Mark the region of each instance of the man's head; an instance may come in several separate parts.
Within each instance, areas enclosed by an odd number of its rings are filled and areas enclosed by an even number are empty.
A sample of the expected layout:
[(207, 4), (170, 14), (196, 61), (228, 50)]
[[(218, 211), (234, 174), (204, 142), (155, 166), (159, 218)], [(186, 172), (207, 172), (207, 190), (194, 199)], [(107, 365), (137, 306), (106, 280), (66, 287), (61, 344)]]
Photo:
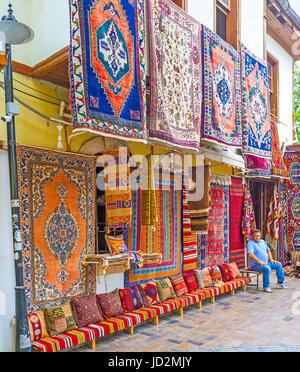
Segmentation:
[(255, 230), (254, 230), (252, 234), (252, 238), (255, 242), (259, 242), (261, 239), (261, 231), (257, 229)]

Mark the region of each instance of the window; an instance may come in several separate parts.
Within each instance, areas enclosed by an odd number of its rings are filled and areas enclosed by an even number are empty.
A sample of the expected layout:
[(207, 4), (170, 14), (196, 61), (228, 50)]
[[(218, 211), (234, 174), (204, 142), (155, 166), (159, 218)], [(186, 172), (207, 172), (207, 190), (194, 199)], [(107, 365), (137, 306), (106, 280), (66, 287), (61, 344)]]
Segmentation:
[(279, 97), (279, 91), (278, 87), (279, 79), (279, 61), (273, 57), (270, 53), (267, 53), (268, 72), (268, 76), (270, 92), (270, 102), (271, 112), (274, 116), (278, 117), (279, 113), (278, 111), (279, 103), (278, 105)]
[(187, 0), (172, 0), (174, 3), (184, 10), (187, 11)]
[(234, 47), (235, 49), (239, 49), (240, 32), (239, 21), (240, 17), (239, 16), (240, 11), (239, 0), (216, 0), (216, 33), (222, 38)]

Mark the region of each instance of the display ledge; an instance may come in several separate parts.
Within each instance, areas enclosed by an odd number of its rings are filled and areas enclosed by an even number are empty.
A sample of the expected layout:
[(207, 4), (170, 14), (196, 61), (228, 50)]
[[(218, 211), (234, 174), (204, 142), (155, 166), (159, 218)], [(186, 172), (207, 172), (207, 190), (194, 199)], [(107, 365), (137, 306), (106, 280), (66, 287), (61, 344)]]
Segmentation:
[(141, 268), (146, 264), (158, 263), (158, 264), (162, 262), (162, 257), (161, 253), (147, 253), (140, 251), (135, 252), (131, 252), (114, 255), (108, 254), (110, 253), (103, 254), (87, 255), (84, 257), (83, 264), (85, 266), (92, 264), (96, 265), (97, 267), (98, 274), (105, 275), (117, 273), (121, 273), (125, 271), (130, 269), (130, 266), (134, 264)]

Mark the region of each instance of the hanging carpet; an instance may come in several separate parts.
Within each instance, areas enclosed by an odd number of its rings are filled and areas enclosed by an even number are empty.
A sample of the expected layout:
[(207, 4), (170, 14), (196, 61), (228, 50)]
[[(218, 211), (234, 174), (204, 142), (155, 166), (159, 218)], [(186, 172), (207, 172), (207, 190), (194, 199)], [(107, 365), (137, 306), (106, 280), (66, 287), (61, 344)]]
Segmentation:
[(243, 112), (243, 151), (245, 154), (249, 154), (263, 158), (271, 159), (272, 155), (271, 134), (270, 100), (268, 76), (268, 64), (255, 56), (242, 44), (241, 61), (242, 66), (241, 69), (242, 90), (243, 94), (242, 100)]
[(272, 115), (271, 116), (271, 121), (272, 143), (272, 155), (273, 169), (272, 173), (275, 175), (284, 177), (288, 177), (288, 172), (286, 168), (285, 162), (284, 162), (281, 150), (279, 137), (278, 132), (278, 119)]
[(17, 148), (18, 180), (20, 207), (20, 222), (23, 247), (23, 266), (26, 303), (28, 312), (33, 312), (47, 305), (59, 305), (67, 299), (77, 296), (95, 293), (95, 272), (92, 264), (85, 268), (82, 264), (85, 254), (95, 254), (96, 158), (88, 156), (61, 152), (42, 148), (20, 145)]
[(203, 90), (203, 110), (202, 139), (214, 142), (220, 145), (231, 146), (237, 148), (242, 148), (242, 132), (241, 115), (242, 105), (240, 73), (240, 54), (220, 37), (209, 29), (203, 26), (202, 36), (203, 38)]
[(235, 177), (231, 177), (230, 196), (230, 262), (235, 262), (239, 268), (245, 268), (245, 249), (244, 238), (242, 234), (242, 223), (243, 203), (244, 199), (243, 180), (242, 178)]
[(78, 131), (90, 131), (95, 133), (123, 139), (145, 142), (147, 138), (146, 121), (146, 107), (145, 30), (144, 0), (112, 0), (108, 1), (94, 0), (69, 0), (70, 10), (71, 35), (70, 40), (70, 72), (71, 98), (73, 121), (73, 130)]
[(300, 151), (287, 151), (284, 155), (284, 160), (291, 179), (286, 180), (284, 184), (284, 189), (280, 192), (285, 194), (286, 200), (284, 205), (286, 209), (286, 216), (285, 220), (286, 226), (287, 246), (289, 252), (296, 251), (300, 251)]
[(243, 212), (242, 213), (242, 232), (246, 238), (247, 242), (249, 242), (252, 236), (252, 232), (256, 229), (256, 222), (255, 215), (252, 198), (250, 190), (247, 183), (245, 183), (244, 190)]
[(182, 246), (181, 233), (182, 220), (181, 199), (181, 195), (182, 173), (175, 174), (166, 172), (158, 169), (154, 170), (155, 189), (157, 220), (153, 226), (141, 225), (141, 191), (137, 190), (132, 192), (133, 202), (133, 214), (132, 225), (125, 234), (129, 251), (135, 252), (140, 251), (148, 253), (159, 253), (163, 256), (161, 263), (156, 262), (152, 263), (144, 263), (142, 269), (134, 265), (125, 274), (125, 287), (138, 282), (164, 277), (169, 275), (178, 274), (181, 270), (181, 250)]
[(211, 195), (211, 206), (208, 219), (208, 233), (205, 240), (204, 235), (201, 239), (201, 264), (205, 263), (205, 267), (210, 267), (216, 265), (221, 265), (228, 262), (229, 258), (229, 186), (216, 184), (211, 184), (210, 197)]
[(268, 244), (271, 249), (275, 249), (277, 252), (277, 248), (279, 237), (279, 222), (282, 217), (282, 205), (277, 190), (277, 184), (276, 186), (275, 184), (274, 189), (269, 205), (269, 210), (267, 218), (266, 239), (267, 244)]
[(201, 110), (202, 94), (201, 49), (201, 25), (170, 0), (148, 0), (149, 51), (150, 57), (150, 96), (149, 139), (156, 143), (169, 146), (173, 146), (187, 150), (198, 152), (200, 145)]

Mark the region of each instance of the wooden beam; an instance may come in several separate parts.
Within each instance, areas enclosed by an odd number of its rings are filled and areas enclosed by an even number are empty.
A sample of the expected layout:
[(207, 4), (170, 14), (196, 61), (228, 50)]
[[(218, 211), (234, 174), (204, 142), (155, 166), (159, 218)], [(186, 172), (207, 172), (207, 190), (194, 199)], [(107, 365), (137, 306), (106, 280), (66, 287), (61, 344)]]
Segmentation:
[(69, 57), (69, 46), (66, 46), (66, 47), (39, 63), (32, 68), (32, 77), (41, 79), (46, 75), (51, 72), (57, 69), (60, 65), (65, 64)]

